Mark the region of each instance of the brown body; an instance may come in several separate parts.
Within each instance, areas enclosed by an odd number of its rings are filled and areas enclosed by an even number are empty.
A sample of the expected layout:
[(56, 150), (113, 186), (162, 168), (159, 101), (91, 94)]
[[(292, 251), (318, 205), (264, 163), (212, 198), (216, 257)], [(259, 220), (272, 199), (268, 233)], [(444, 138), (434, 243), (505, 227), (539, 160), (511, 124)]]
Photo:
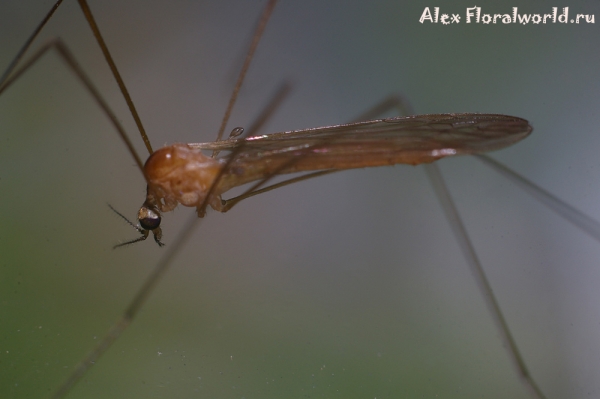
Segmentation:
[[(414, 165), (431, 162), (447, 156), (488, 152), (509, 146), (529, 135), (532, 129), (526, 120), (511, 116), (487, 114), (434, 114), (385, 119), (256, 136), (243, 139), (232, 139), (210, 143), (188, 144), (178, 143), (159, 149), (150, 156), (143, 167), (148, 186), (148, 193), (144, 207), (154, 208), (158, 212), (168, 212), (179, 204), (197, 208), (200, 217), (205, 213), (201, 209), (210, 190), (210, 197), (206, 202), (215, 210), (224, 211), (220, 195), (232, 188), (276, 175), (291, 173), (327, 170), (340, 170), (401, 164)], [(203, 154), (202, 150), (231, 150), (232, 161), (228, 156), (214, 158)]]

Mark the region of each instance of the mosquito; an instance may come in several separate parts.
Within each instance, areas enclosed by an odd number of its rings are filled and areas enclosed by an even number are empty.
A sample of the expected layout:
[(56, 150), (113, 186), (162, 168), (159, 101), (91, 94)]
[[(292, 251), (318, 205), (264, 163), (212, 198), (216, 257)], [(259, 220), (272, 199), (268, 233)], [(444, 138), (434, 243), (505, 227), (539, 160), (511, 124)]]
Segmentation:
[[(281, 133), (280, 136), (262, 135), (245, 139), (233, 138), (212, 143), (190, 144), (178, 144), (158, 150), (146, 163), (148, 170), (162, 169), (164, 158), (173, 159), (176, 152), (187, 152), (201, 158), (203, 163), (211, 163), (215, 172), (208, 183), (203, 184), (211, 191), (205, 197), (207, 201), (191, 197), (198, 196), (198, 190), (192, 190), (179, 199), (170, 198), (168, 189), (159, 182), (153, 182), (151, 172), (144, 170), (150, 184), (145, 206), (148, 202), (160, 212), (164, 212), (177, 201), (195, 207), (198, 214), (203, 216), (206, 204), (218, 210), (226, 210), (227, 203), (222, 202), (221, 194), (225, 194), (229, 188), (248, 181), (259, 182), (276, 174), (306, 170), (332, 170), (343, 169), (342, 160), (348, 159), (348, 153), (356, 150), (357, 146), (373, 146), (374, 150), (361, 158), (366, 164), (357, 164), (356, 159), (349, 161), (348, 167), (377, 166), (375, 159), (383, 163), (377, 151), (383, 151), (390, 145), (381, 146), (382, 142), (398, 136), (398, 125), (409, 134), (400, 140), (402, 144), (414, 137), (413, 133), (420, 128), (425, 135), (432, 134), (424, 143), (432, 143), (440, 132), (450, 131), (458, 136), (449, 138), (450, 142), (455, 141), (460, 145), (445, 145), (424, 151), (439, 156), (462, 152), (477, 152), (477, 138), (486, 133), (501, 133), (499, 137), (489, 139), (500, 144), (490, 145), (488, 141), (483, 144), (485, 150), (496, 149), (495, 145), (507, 145), (526, 136), (530, 130), (528, 123), (519, 118), (493, 115), (453, 114), (419, 116), (404, 118), (391, 118)], [(172, 256), (179, 253), (183, 240), (174, 236), (166, 248)], [(233, 154), (214, 158), (202, 154), (201, 149), (210, 150), (229, 151)], [(255, 169), (260, 166), (249, 179), (241, 179), (237, 176), (249, 176), (243, 169)], [(150, 224), (148, 229), (142, 229), (145, 236), (151, 230), (159, 234), (158, 226)], [(478, 132), (473, 136), (476, 140), (470, 141), (463, 134), (473, 133)], [(512, 130), (516, 134), (509, 139), (504, 135)], [(264, 159), (273, 160), (273, 165), (265, 166)], [(137, 312), (138, 303), (134, 302), (130, 308)], [(386, 164), (399, 162), (394, 159), (387, 159)], [(256, 193), (259, 188), (255, 186), (250, 193)], [(156, 356), (160, 357), (164, 354), (159, 349)], [(287, 164), (289, 158), (298, 159)], [(414, 160), (407, 163), (418, 163), (422, 161)], [(320, 156), (325, 164), (319, 164)], [(159, 235), (156, 242), (162, 242)], [(218, 183), (211, 183), (218, 178)], [(359, 145), (360, 139), (365, 141)]]

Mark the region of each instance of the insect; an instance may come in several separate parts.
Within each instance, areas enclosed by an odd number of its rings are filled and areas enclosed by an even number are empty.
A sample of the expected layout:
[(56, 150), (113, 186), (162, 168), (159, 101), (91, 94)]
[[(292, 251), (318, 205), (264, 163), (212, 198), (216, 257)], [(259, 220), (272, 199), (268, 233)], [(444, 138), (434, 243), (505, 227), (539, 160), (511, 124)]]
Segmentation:
[[(363, 386), (367, 394), (377, 389), (398, 392), (399, 386), (414, 383), (414, 392), (447, 392), (465, 385), (475, 392), (488, 392), (472, 374), (488, 378), (526, 398), (490, 325), (480, 326), (469, 306), (479, 310), (485, 325), (486, 314), (473, 287), (473, 300), (468, 297), (470, 280), (451, 236), (446, 228), (427, 183), (410, 180), (414, 174), (423, 177), (417, 168), (394, 168), (377, 170), (384, 182), (375, 182), (371, 171), (350, 172), (311, 183), (306, 194), (293, 187), (231, 212), (225, 217), (215, 214), (204, 220), (198, 236), (192, 239), (200, 253), (187, 248), (129, 331), (72, 394), (87, 396), (94, 388), (102, 391), (120, 381), (119, 392), (141, 395), (159, 389), (170, 390), (169, 396), (186, 396), (195, 391), (217, 395), (252, 390), (275, 396), (289, 388), (332, 396), (335, 389)], [(45, 117), (41, 134), (11, 136), (11, 140), (21, 140), (20, 151), (12, 154), (4, 146), (2, 171), (13, 170), (19, 154), (35, 164), (19, 168), (20, 181), (2, 175), (2, 183), (13, 182), (30, 196), (6, 195), (11, 215), (28, 215), (17, 220), (3, 212), (2, 221), (11, 221), (2, 240), (23, 266), (10, 277), (10, 300), (22, 300), (39, 291), (32, 306), (11, 308), (14, 312), (27, 313), (9, 326), (14, 342), (25, 341), (36, 361), (27, 374), (42, 374), (52, 387), (119, 314), (160, 252), (148, 245), (110, 253), (111, 240), (130, 234), (110, 212), (102, 213), (107, 200), (123, 209), (136, 209), (144, 187), (131, 194), (131, 187), (140, 187), (139, 175), (120, 143), (116, 142), (104, 117), (89, 104), (76, 108), (86, 95), (57, 61), (55, 66), (39, 64), (41, 82), (29, 77), (35, 95), (22, 91), (0, 101), (7, 115), (18, 106), (35, 110), (28, 124), (15, 130), (28, 133), (42, 113), (53, 114), (63, 107), (68, 110), (57, 118), (70, 124), (77, 114), (90, 113), (74, 128), (60, 124), (61, 133), (53, 133)], [(537, 275), (528, 257), (518, 262), (508, 261), (496, 266), (512, 288), (514, 272), (525, 269), (534, 275), (535, 284), (526, 284), (528, 294), (519, 307), (543, 297), (545, 267)], [(209, 134), (201, 140), (195, 123), (187, 129), (172, 126), (173, 120), (158, 122), (156, 143), (173, 142), (174, 129), (189, 137), (176, 136), (177, 141), (204, 141), (212, 139), (219, 119), (207, 117)], [(551, 323), (556, 312), (549, 307), (516, 314), (517, 321), (534, 330), (521, 346), (532, 348), (540, 339), (531, 313)], [(308, 126), (282, 107), (283, 114), (269, 131)], [(441, 254), (456, 251), (455, 269), (448, 269), (446, 255), (438, 259), (425, 258), (432, 247), (421, 243), (435, 243)], [(38, 93), (51, 83), (45, 75), (57, 73), (61, 88), (48, 91), (53, 98)], [(353, 117), (362, 109), (350, 103), (344, 114), (331, 116), (335, 122)], [(462, 289), (455, 314), (448, 311), (446, 299)], [(429, 385), (439, 369), (441, 375), (452, 373), (446, 386)], [(9, 348), (10, 361), (26, 363), (31, 357)], [(519, 242), (525, 234), (508, 219), (510, 237)], [(188, 213), (180, 210), (168, 218), (171, 226), (178, 226)], [(61, 216), (59, 225), (46, 223), (43, 216), (50, 210)], [(235, 110), (244, 124), (257, 108)], [(518, 207), (502, 212), (499, 204), (488, 213), (522, 215)], [(230, 66), (239, 52), (234, 50), (218, 64)], [(317, 112), (309, 126), (329, 124)], [(478, 206), (494, 197), (476, 193)], [(54, 108), (60, 94), (73, 101)], [(497, 246), (503, 255), (515, 244), (509, 237), (510, 244)], [(273, 233), (257, 231), (264, 225), (278, 227)], [(547, 370), (544, 357), (541, 365), (529, 364), (533, 370)], [(59, 142), (64, 130), (75, 132), (68, 140)], [(467, 166), (463, 173), (470, 177), (479, 166)], [(96, 123), (104, 126), (98, 134), (88, 133)], [(40, 192), (47, 208), (36, 209)], [(299, 97), (321, 82), (299, 89)], [(99, 73), (99, 86), (112, 84)], [(410, 221), (419, 221), (408, 232), (402, 233)], [(112, 154), (100, 160), (94, 160), (91, 154)], [(441, 344), (424, 336), (440, 334)], [(163, 81), (142, 77), (138, 79), (162, 85)], [(41, 106), (33, 107), (30, 102), (38, 96)], [(82, 307), (78, 312), (67, 312), (66, 307)], [(366, 371), (378, 376), (363, 381)], [(491, 358), (507, 365), (489, 365)], [(251, 95), (261, 90), (248, 84)], [(203, 108), (195, 101), (191, 113)], [(411, 301), (418, 302), (418, 309), (407, 307)], [(239, 20), (231, 25), (242, 32)], [(84, 66), (87, 57), (76, 54)], [(175, 108), (165, 114), (181, 115)], [(513, 114), (519, 111), (489, 109)], [(339, 195), (350, 192), (351, 201)], [(367, 230), (354, 240), (360, 228)], [(84, 251), (82, 241), (92, 247)], [(452, 105), (452, 109), (472, 108)]]

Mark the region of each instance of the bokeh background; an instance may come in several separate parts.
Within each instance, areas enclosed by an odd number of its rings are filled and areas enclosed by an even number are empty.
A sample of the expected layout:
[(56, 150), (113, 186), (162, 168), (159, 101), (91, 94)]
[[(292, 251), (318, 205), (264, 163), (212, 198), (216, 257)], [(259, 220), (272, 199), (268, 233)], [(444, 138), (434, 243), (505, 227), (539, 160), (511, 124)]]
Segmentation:
[[(398, 166), (345, 172), (291, 186), (243, 202), (226, 215), (210, 212), (130, 328), (72, 392), (69, 398), (140, 397), (149, 398), (446, 397), (527, 398), (421, 167)], [(290, 81), (294, 89), (265, 129), (272, 132), (347, 122), (390, 93), (405, 94), (418, 113), (481, 112), (515, 115), (528, 119), (535, 128), (530, 139), (492, 155), (581, 210), (599, 219), (600, 37), (597, 25), (430, 25), (417, 22), (425, 7), (440, 5), (426, 2), (281, 1), (275, 10), (246, 81), (228, 128), (248, 126), (281, 82)], [(0, 391), (2, 398), (48, 397), (115, 321), (165, 251), (151, 241), (113, 251), (111, 245), (136, 235), (105, 204), (109, 203), (133, 219), (145, 195), (145, 182), (106, 118), (55, 53), (50, 54), (0, 98)], [(598, 397), (600, 244), (528, 197), (521, 189), (467, 156), (439, 163), (521, 350), (533, 374), (549, 398)], [(91, 1), (90, 5), (125, 80), (155, 148), (167, 143), (213, 141), (263, 2)], [(76, 2), (67, 0), (44, 30), (34, 48), (53, 36), (63, 38), (133, 137), (141, 156), (147, 156), (123, 101)], [(6, 66), (53, 2), (4, 1), (0, 7), (0, 66)], [(488, 13), (551, 12), (547, 1), (520, 1), (504, 4), (476, 3)], [(164, 241), (169, 245), (194, 210), (181, 207), (164, 217)], [(564, 1), (570, 12), (600, 15), (600, 2)], [(443, 12), (463, 14), (472, 3), (456, 1), (441, 5)]]

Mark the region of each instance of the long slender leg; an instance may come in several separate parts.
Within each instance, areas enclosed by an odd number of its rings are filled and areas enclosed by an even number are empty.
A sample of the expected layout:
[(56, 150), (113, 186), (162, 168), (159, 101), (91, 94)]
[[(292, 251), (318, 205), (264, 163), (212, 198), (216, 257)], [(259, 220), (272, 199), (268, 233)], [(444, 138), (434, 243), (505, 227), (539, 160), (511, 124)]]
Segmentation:
[[(169, 246), (167, 252), (153, 270), (126, 309), (123, 315), (113, 325), (105, 336), (80, 363), (76, 366), (74, 371), (60, 387), (55, 392), (51, 398), (58, 399), (64, 397), (71, 389), (86, 373), (95, 363), (112, 345), (130, 324), (144, 304), (172, 263), (172, 259), (186, 243), (199, 225), (199, 218), (194, 215), (188, 219), (188, 220), (174, 241), (173, 245)], [(199, 209), (205, 209), (207, 205), (207, 199), (210, 198), (210, 193), (218, 184), (218, 179), (222, 178), (222, 173), (214, 182), (204, 202)], [(236, 158), (234, 153), (229, 160), (230, 164)], [(228, 168), (229, 164), (226, 164), (223, 170)]]
[[(188, 220), (179, 234), (138, 291), (120, 318), (115, 322), (106, 335), (76, 367), (67, 379), (55, 392), (52, 398), (63, 398), (95, 363), (112, 345), (127, 328), (144, 305), (158, 283), (171, 265), (174, 256), (178, 254), (199, 224), (199, 218), (194, 214)], [(253, 36), (256, 43), (261, 34), (274, 6), (275, 1), (271, 0), (263, 11), (258, 30)], [(211, 192), (215, 189), (222, 175), (221, 173), (213, 183), (204, 202), (198, 209), (205, 209)], [(235, 159), (235, 153), (228, 159), (230, 163)], [(236, 87), (239, 92), (240, 81)], [(224, 170), (230, 165), (226, 164)], [(237, 96), (235, 92), (231, 96)], [(229, 103), (235, 103), (235, 99)], [(98, 94), (97, 98), (102, 99)]]
[[(143, 140), (150, 155), (153, 150), (133, 102), (108, 49), (90, 10), (85, 0), (78, 0), (83, 12), (105, 58), (133, 117)], [(114, 125), (125, 142), (130, 152), (140, 168), (142, 164), (140, 159), (113, 113), (84, 72), (79, 66), (65, 44), (57, 38), (47, 44), (48, 47), (54, 47), (70, 68), (74, 70), (76, 76), (81, 80)], [(63, 0), (58, 0), (53, 6), (26, 41), (0, 78), (0, 94), (13, 82), (46, 51), (41, 49), (25, 63), (23, 67), (17, 69), (23, 58), (33, 42), (61, 4)]]
[(263, 127), (265, 123), (269, 120), (291, 91), (291, 85), (286, 82), (279, 88), (273, 97), (269, 102), (262, 112), (244, 133), (244, 137), (250, 137), (258, 134), (258, 133)]
[(35, 52), (29, 59), (25, 61), (21, 67), (13, 71), (8, 77), (0, 86), (0, 94), (10, 87), (17, 79), (31, 67), (47, 52), (54, 48), (58, 54), (65, 62), (68, 67), (73, 71), (75, 75), (82, 83), (109, 119), (117, 131), (118, 134), (125, 144), (140, 170), (143, 174), (143, 164), (132, 143), (118, 119), (91, 80), (79, 65), (65, 44), (58, 37), (49, 41)]
[(126, 102), (131, 114), (134, 119), (140, 133), (142, 139), (150, 155), (154, 152), (137, 111), (123, 80), (104, 40), (97, 25), (86, 0), (78, 0), (81, 8), (96, 39), (98, 44), (102, 51), (105, 59), (110, 68), (112, 73), (116, 80), (120, 90)]
[[(55, 392), (52, 397), (54, 399), (62, 399), (112, 345), (127, 328), (144, 305), (156, 286), (172, 264), (173, 259), (185, 245), (200, 223), (200, 218), (193, 214), (187, 221), (183, 228), (168, 249), (166, 254), (160, 260), (132, 300), (121, 317), (112, 326), (104, 337), (80, 363), (76, 366), (74, 370), (67, 379)], [(198, 208), (205, 209), (208, 204), (206, 201), (210, 196), (211, 191), (217, 186), (221, 174), (214, 182), (209, 193), (205, 198), (205, 202)], [(233, 161), (233, 156), (229, 161)], [(225, 169), (230, 165), (225, 165)]]
[(33, 42), (61, 4), (63, 0), (58, 0), (52, 7), (41, 22), (38, 25), (26, 41), (0, 78), (0, 87), (5, 82), (21, 61), (29, 48)]
[[(437, 165), (433, 163), (424, 166), (430, 180), (459, 245), (475, 279), (490, 313), (493, 318), (507, 348), (515, 369), (526, 387), (534, 398), (541, 399), (545, 397), (541, 390), (531, 375), (520, 352), (504, 316), (472, 243), (464, 226), (461, 218), (448, 190)], [(384, 112), (389, 108), (395, 107), (400, 113), (411, 108), (405, 98), (393, 96), (386, 99), (376, 106), (371, 112)]]
[[(227, 108), (224, 115), (215, 141), (221, 140), (226, 126), (236, 101), (243, 82), (261, 38), (270, 17), (276, 4), (277, 0), (269, 0), (269, 1), (262, 14), (259, 20), (257, 28), (253, 36), (252, 42), (249, 49), (244, 62), (228, 104)], [(216, 156), (216, 152), (213, 152), (213, 157)]]
[(490, 313), (494, 320), (516, 369), (525, 386), (529, 389), (532, 397), (541, 399), (545, 397), (530, 373), (520, 352), (506, 320), (473, 246), (439, 170), (436, 164), (425, 165), (426, 171), (453, 231), (456, 239), (476, 281)]
[[(453, 201), (436, 164), (432, 163), (425, 166), (426, 171), (453, 231), (456, 239), (476, 281), (481, 293), (501, 335), (516, 370), (524, 384), (534, 398), (541, 399), (545, 397), (529, 371), (515, 341), (485, 273)], [(394, 107), (401, 113), (411, 108), (407, 101), (400, 97), (392, 96), (379, 103), (371, 110), (360, 117), (375, 117), (377, 113), (383, 113)]]
[(583, 231), (596, 240), (600, 242), (600, 223), (552, 194), (501, 163), (486, 155), (476, 155), (482, 162), (519, 185), (528, 193), (547, 207)]
[(122, 316), (112, 325), (108, 332), (80, 363), (75, 368), (69, 376), (52, 395), (53, 399), (63, 398), (97, 361), (112, 345), (129, 326), (172, 263), (173, 259), (179, 252), (187, 242), (200, 223), (200, 219), (193, 215), (188, 220), (172, 244), (168, 247), (167, 251), (155, 267), (126, 309)]
[[(519, 184), (526, 192), (545, 206), (579, 228), (591, 237), (600, 242), (600, 223), (591, 217), (576, 209), (564, 201), (560, 199), (507, 166), (485, 154), (477, 154), (473, 156), (480, 160), (489, 167), (513, 182)], [(371, 109), (352, 121), (366, 120), (378, 117), (382, 114), (393, 109), (397, 109), (400, 115), (409, 115), (413, 113), (412, 108), (408, 101), (401, 96), (394, 95), (386, 98)]]

